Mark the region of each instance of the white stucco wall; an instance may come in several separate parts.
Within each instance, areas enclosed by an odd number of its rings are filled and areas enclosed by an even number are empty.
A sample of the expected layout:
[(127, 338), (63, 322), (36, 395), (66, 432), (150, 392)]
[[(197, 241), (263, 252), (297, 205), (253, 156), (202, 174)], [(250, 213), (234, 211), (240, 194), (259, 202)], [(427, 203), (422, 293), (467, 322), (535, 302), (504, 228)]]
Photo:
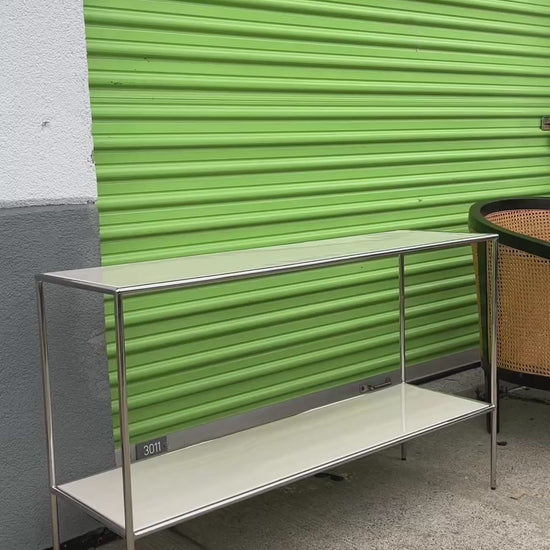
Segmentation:
[(92, 159), (91, 117), (90, 113), (82, 0), (0, 0), (0, 207), (54, 204), (68, 204), (92, 202), (97, 198), (95, 172)]

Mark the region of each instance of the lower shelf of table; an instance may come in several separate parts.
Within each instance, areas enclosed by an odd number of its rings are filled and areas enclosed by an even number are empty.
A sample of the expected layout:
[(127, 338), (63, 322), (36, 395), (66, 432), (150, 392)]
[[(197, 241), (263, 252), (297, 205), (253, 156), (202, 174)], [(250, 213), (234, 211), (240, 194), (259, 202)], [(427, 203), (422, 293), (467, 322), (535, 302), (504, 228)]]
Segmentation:
[[(400, 384), (369, 394), (365, 394), (257, 427), (132, 464), (134, 531), (137, 536), (142, 536), (240, 500), (399, 443), (441, 427), (490, 411), (493, 407), (486, 403), (440, 393), (406, 384)], [(56, 491), (120, 534), (124, 533), (124, 516), (121, 468), (59, 486)]]

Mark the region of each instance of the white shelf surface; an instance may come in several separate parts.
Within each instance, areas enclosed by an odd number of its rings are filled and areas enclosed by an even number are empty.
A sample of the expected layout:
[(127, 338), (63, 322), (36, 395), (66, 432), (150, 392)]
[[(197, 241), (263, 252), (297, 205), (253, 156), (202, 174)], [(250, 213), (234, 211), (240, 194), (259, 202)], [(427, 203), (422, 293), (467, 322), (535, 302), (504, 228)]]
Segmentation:
[(181, 287), (225, 281), (254, 276), (272, 274), (357, 261), (411, 252), (471, 244), (492, 239), (496, 235), (427, 231), (394, 231), (380, 233), (245, 250), (183, 257), (172, 259), (54, 272), (41, 275), (43, 280), (109, 292), (134, 293), (147, 291), (152, 286), (163, 288)]
[[(267, 424), (132, 464), (132, 484), (134, 508), (134, 530), (137, 536), (142, 536), (187, 519), (365, 455), (443, 426), (490, 411), (493, 407), (486, 403), (440, 393), (407, 384), (400, 384), (395, 386), (335, 403)], [(123, 535), (124, 521), (121, 468), (59, 486), (59, 491)]]

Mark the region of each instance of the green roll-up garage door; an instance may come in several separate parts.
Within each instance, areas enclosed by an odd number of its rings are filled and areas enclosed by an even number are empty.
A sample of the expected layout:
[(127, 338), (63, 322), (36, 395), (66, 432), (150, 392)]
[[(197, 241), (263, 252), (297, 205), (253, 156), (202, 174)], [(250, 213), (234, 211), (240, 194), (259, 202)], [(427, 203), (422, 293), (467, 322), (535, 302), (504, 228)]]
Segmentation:
[[(467, 227), (467, 208), (475, 199), (550, 193), (550, 143), (538, 127), (541, 115), (550, 114), (550, 6), (547, 0), (346, 0), (85, 0), (96, 165), (98, 178), (103, 263), (107, 265), (407, 228), (462, 230)], [(129, 299), (126, 309), (132, 437), (138, 441), (397, 368), (396, 268), (393, 260)], [(417, 256), (408, 267), (410, 362), (417, 363), (477, 346), (476, 309), (470, 250), (434, 255)], [(117, 412), (114, 369), (112, 364), (113, 410)], [(113, 363), (114, 345), (110, 334), (107, 349)]]

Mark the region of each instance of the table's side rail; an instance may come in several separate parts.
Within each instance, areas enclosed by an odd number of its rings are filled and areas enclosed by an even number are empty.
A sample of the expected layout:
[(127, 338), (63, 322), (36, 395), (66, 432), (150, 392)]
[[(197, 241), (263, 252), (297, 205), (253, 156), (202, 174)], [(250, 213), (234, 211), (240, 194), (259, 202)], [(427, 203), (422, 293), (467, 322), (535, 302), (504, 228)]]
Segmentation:
[(88, 283), (78, 280), (51, 274), (49, 273), (43, 273), (35, 275), (35, 280), (38, 282), (50, 283), (73, 288), (106, 294), (113, 295), (117, 293), (117, 289), (107, 285), (100, 285), (96, 283)]

